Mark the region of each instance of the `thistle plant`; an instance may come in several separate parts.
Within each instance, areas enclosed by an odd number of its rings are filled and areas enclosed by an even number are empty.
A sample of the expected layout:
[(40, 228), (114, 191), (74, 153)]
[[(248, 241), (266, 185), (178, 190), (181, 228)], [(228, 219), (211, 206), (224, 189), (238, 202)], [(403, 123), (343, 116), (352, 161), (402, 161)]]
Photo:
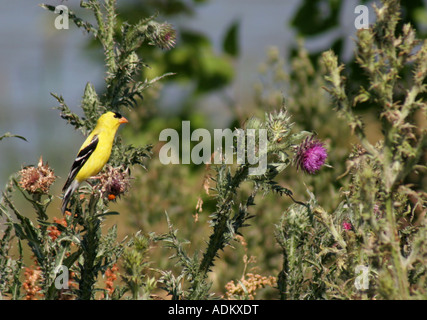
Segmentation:
[[(328, 154), (327, 164), (334, 170), (324, 170), (318, 171), (314, 174), (300, 174), (304, 170), (290, 171), (278, 177), (279, 182), (285, 184), (302, 179), (304, 183), (292, 184), (293, 192), (302, 195), (306, 195), (305, 183), (327, 209), (333, 209), (340, 201), (339, 192), (337, 192), (345, 183), (345, 178), (339, 176), (346, 169), (344, 160), (350, 151), (349, 144), (351, 137), (347, 124), (339, 119), (336, 113), (331, 111), (331, 96), (323, 89), (327, 84), (325, 79), (326, 69), (319, 57), (313, 57), (304, 46), (304, 40), (298, 39), (296, 51), (287, 61), (281, 55), (279, 49), (275, 47), (268, 48), (266, 57), (259, 67), (260, 80), (254, 86), (254, 97), (257, 108), (252, 112), (257, 112), (265, 110), (273, 110), (284, 100), (294, 123), (293, 127), (295, 131), (315, 131), (318, 137), (322, 137), (324, 146)], [(289, 65), (291, 71), (285, 68)], [(269, 222), (274, 224), (275, 220)]]
[[(377, 17), (375, 24), (357, 33), (355, 59), (365, 78), (355, 92), (353, 79), (346, 77), (346, 68), (332, 50), (325, 51), (318, 62), (311, 60), (301, 41), (296, 55), (291, 60), (292, 74), (284, 73), (284, 61), (275, 49), (271, 49), (264, 69), (264, 83), (257, 87), (255, 99), (258, 108), (233, 138), (233, 159), (245, 158), (243, 162), (207, 164), (201, 186), (207, 195), (192, 198), (189, 180), (201, 172), (181, 165), (177, 174), (169, 167), (148, 166), (147, 161), (152, 155), (152, 145), (133, 146), (117, 135), (109, 162), (98, 175), (81, 186), (71, 199), (69, 209), (63, 216), (51, 216), (49, 212), (57, 212), (53, 187), (59, 180), (54, 169), (42, 157), (35, 166), (27, 166), (11, 176), (0, 197), (0, 298), (17, 299), (164, 299), (209, 299), (213, 298), (252, 299), (259, 297), (258, 290), (266, 286), (280, 299), (426, 299), (426, 195), (422, 182), (426, 167), (422, 161), (427, 144), (426, 131), (418, 120), (426, 117), (427, 41), (418, 40), (413, 26), (400, 24), (400, 4), (395, 0), (383, 0), (381, 8), (374, 7)], [(150, 79), (140, 80), (141, 73), (147, 66), (137, 50), (147, 45), (170, 51), (176, 46), (176, 32), (170, 23), (156, 21), (156, 16), (144, 18), (133, 24), (117, 20), (116, 0), (80, 1), (81, 8), (92, 12), (96, 25), (83, 20), (69, 10), (70, 19), (99, 43), (105, 58), (105, 86), (101, 93), (90, 83), (86, 84), (81, 103), (83, 117), (69, 107), (61, 95), (54, 94), (61, 117), (85, 136), (92, 130), (99, 116), (106, 111), (127, 112), (136, 117), (145, 91), (171, 72)], [(118, 226), (105, 227), (109, 216), (117, 215), (116, 206), (138, 216), (151, 216), (138, 222), (137, 229), (118, 241)], [(382, 135), (376, 142), (369, 136), (361, 114), (366, 106), (376, 110)], [(233, 271), (233, 277), (223, 277), (222, 293), (214, 290), (225, 266)], [(250, 161), (251, 156), (266, 160), (266, 170), (261, 173), (252, 170), (258, 165)], [(357, 142), (347, 150), (342, 146), (348, 143), (343, 125), (348, 126)], [(134, 166), (149, 168), (143, 179), (135, 175)], [(158, 221), (166, 208), (166, 219), (159, 229), (147, 222)], [(251, 250), (265, 253), (265, 261), (256, 261)], [(156, 255), (164, 255), (164, 249), (171, 253), (170, 260), (155, 260)], [(187, 227), (181, 228), (177, 213), (181, 210)], [(247, 269), (250, 264), (257, 268), (269, 264), (269, 269), (258, 271)], [(196, 200), (191, 212), (187, 211), (189, 199)], [(244, 249), (243, 259), (236, 258), (239, 247)], [(23, 259), (28, 250), (31, 254), (30, 264)], [(18, 196), (24, 200), (25, 206), (18, 205)], [(368, 282), (359, 286), (362, 275)], [(54, 11), (54, 6), (42, 5), (46, 9)], [(15, 136), (5, 133), (0, 139)], [(243, 151), (238, 147), (243, 140)], [(344, 120), (337, 123), (336, 116)]]
[[(337, 56), (331, 51), (324, 52), (322, 57), (328, 83), (325, 88), (331, 95), (336, 111), (349, 125), (352, 131), (358, 138), (359, 144), (355, 145), (347, 163), (347, 173), (350, 177), (350, 184), (343, 189), (342, 195), (344, 199), (332, 213), (325, 211), (311, 193), (310, 206), (287, 209), (283, 216), (276, 235), (284, 256), (283, 269), (278, 280), (282, 298), (305, 299), (309, 298), (322, 299), (329, 298), (404, 299), (425, 297), (424, 268), (420, 266), (425, 263), (423, 245), (426, 234), (426, 222), (422, 213), (425, 209), (425, 194), (418, 186), (408, 184), (409, 175), (424, 171), (426, 166), (418, 165), (426, 146), (426, 130), (417, 126), (415, 114), (425, 116), (426, 106), (424, 101), (425, 79), (427, 74), (426, 55), (427, 41), (421, 42), (415, 38), (415, 31), (409, 24), (399, 28), (400, 7), (398, 1), (386, 0), (380, 9), (374, 6), (377, 17), (376, 23), (368, 29), (358, 30), (356, 60), (366, 75), (368, 86), (361, 86), (358, 93), (352, 96), (347, 88), (348, 81), (343, 75), (345, 66), (339, 64)], [(358, 105), (369, 103), (378, 110), (383, 138), (373, 145), (368, 139), (363, 121), (356, 113)], [(368, 287), (358, 288), (355, 283), (360, 275), (356, 271), (360, 266), (369, 268)], [(400, 76), (410, 70), (412, 76), (410, 82), (403, 83)]]
[[(119, 258), (125, 251), (125, 242), (117, 242), (117, 227), (113, 226), (106, 233), (102, 231), (103, 222), (106, 216), (116, 214), (108, 209), (110, 202), (127, 191), (130, 184), (130, 167), (134, 165), (144, 166), (145, 159), (149, 157), (151, 146), (137, 147), (126, 144), (117, 138), (108, 164), (97, 180), (81, 187), (71, 200), (71, 206), (62, 219), (55, 218), (53, 223), (48, 220), (47, 209), (55, 197), (49, 193), (50, 186), (56, 179), (51, 168), (40, 160), (38, 166), (23, 168), (17, 176), (13, 176), (1, 200), (1, 214), (9, 225), (3, 237), (4, 241), (10, 241), (12, 228), (18, 237), (20, 246), (22, 241), (27, 242), (34, 256), (38, 267), (37, 278), (27, 284), (26, 289), (34, 297), (34, 286), (39, 283), (37, 293), (46, 299), (64, 299), (64, 291), (55, 281), (59, 274), (60, 267), (65, 266), (73, 276), (73, 281), (79, 285), (70, 289), (65, 293), (69, 297), (86, 300), (96, 298), (96, 284), (100, 275), (106, 275), (109, 281), (103, 297), (112, 297), (111, 281)], [(154, 79), (141, 81), (137, 77), (142, 67), (146, 67), (135, 51), (144, 44), (156, 45), (164, 49), (171, 49), (175, 43), (175, 32), (171, 25), (154, 21), (154, 17), (143, 19), (133, 25), (124, 23), (119, 27), (116, 14), (116, 0), (105, 0), (102, 5), (99, 1), (80, 1), (80, 6), (92, 12), (95, 18), (97, 26), (82, 20), (71, 11), (68, 16), (77, 26), (93, 36), (102, 46), (105, 56), (106, 75), (105, 80), (105, 92), (99, 96), (92, 84), (87, 83), (81, 104), (84, 116), (80, 117), (70, 109), (61, 95), (51, 94), (59, 103), (60, 116), (86, 136), (93, 128), (99, 116), (107, 111), (117, 111), (122, 108), (132, 109), (142, 97), (142, 92), (167, 74)], [(31, 218), (19, 211), (13, 202), (12, 197), (15, 190), (19, 191), (34, 208), (39, 225), (34, 224)], [(8, 271), (6, 267), (1, 271), (8, 273), (5, 278), (14, 279), (9, 287), (2, 286), (2, 292), (9, 292), (15, 299), (20, 297), (16, 273)], [(115, 297), (121, 297), (126, 290), (117, 290)], [(43, 8), (54, 11), (54, 6), (43, 4)], [(2, 242), (2, 251), (8, 250), (7, 244)], [(11, 265), (11, 261), (2, 261), (2, 266)], [(16, 262), (17, 269), (22, 262)]]
[[(245, 254), (242, 259), (244, 264), (243, 274), (241, 278), (235, 284), (234, 280), (229, 281), (225, 286), (226, 292), (225, 297), (230, 300), (241, 299), (250, 300), (254, 300), (257, 294), (258, 290), (266, 287), (270, 287), (277, 288), (277, 281), (276, 277), (272, 276), (263, 276), (255, 272), (255, 270), (252, 272), (247, 272), (257, 268), (256, 267), (257, 260), (255, 256), (248, 256), (248, 252), (247, 243), (243, 237), (238, 235), (236, 238), (241, 244), (245, 250)], [(251, 264), (255, 265), (255, 268), (247, 269)]]
[(123, 280), (130, 289), (132, 295), (132, 299), (136, 300), (145, 299), (149, 299), (152, 291), (156, 288), (157, 282), (155, 278), (148, 275), (148, 269), (151, 262), (149, 260), (149, 251), (152, 240), (153, 242), (152, 236), (145, 236), (138, 232), (128, 244), (122, 256), (124, 273), (122, 277)]
[[(345, 89), (345, 81), (341, 73), (344, 67), (338, 65), (337, 58), (331, 51), (324, 53), (323, 59), (329, 73), (328, 80), (331, 84), (328, 90), (336, 100), (337, 111), (345, 117), (353, 131), (359, 138), (363, 155), (359, 156), (359, 167), (354, 169), (355, 188), (350, 190), (351, 206), (355, 220), (360, 223), (356, 228), (370, 227), (363, 231), (371, 230), (379, 243), (379, 248), (384, 248), (390, 262), (390, 267), (382, 266), (379, 276), (379, 290), (385, 297), (406, 299), (410, 297), (411, 282), (408, 271), (416, 267), (420, 255), (415, 259), (413, 250), (402, 250), (407, 240), (405, 234), (410, 228), (412, 236), (424, 234), (425, 221), (418, 227), (413, 226), (415, 209), (424, 205), (423, 193), (414, 189), (404, 182), (410, 173), (423, 168), (417, 166), (427, 142), (426, 129), (417, 128), (415, 120), (416, 113), (425, 114), (427, 106), (423, 99), (426, 89), (424, 81), (427, 75), (427, 42), (416, 40), (415, 31), (408, 23), (398, 30), (400, 10), (398, 1), (384, 1), (383, 6), (375, 9), (377, 16), (377, 23), (369, 29), (359, 31), (358, 35), (356, 60), (366, 74), (370, 84), (370, 88), (361, 87), (357, 95), (349, 97)], [(368, 101), (376, 105), (380, 111), (381, 123), (384, 139), (375, 146), (367, 140), (362, 121), (354, 114), (352, 108), (363, 102)], [(412, 77), (410, 84), (403, 84), (398, 80), (407, 67), (411, 69)], [(375, 222), (374, 210), (376, 205), (383, 214), (382, 218)], [(417, 194), (415, 202), (409, 201), (412, 194)], [(402, 219), (410, 224), (403, 230)], [(365, 236), (365, 245), (369, 244)]]
[(297, 205), (291, 205), (283, 214), (276, 228), (275, 236), (277, 241), (281, 248), (283, 259), (283, 265), (278, 277), (278, 287), (281, 299), (322, 299), (326, 286), (324, 281), (320, 277), (323, 271), (322, 266), (323, 261), (318, 258), (319, 253), (321, 253), (322, 247), (330, 248), (332, 243), (329, 234), (324, 226), (316, 220), (308, 208), (313, 206), (313, 197), (309, 202), (309, 207), (304, 207)]
[[(209, 291), (212, 285), (208, 280), (208, 273), (211, 272), (219, 253), (234, 242), (237, 236), (241, 234), (243, 228), (248, 226), (249, 218), (254, 217), (250, 213), (250, 207), (255, 205), (255, 198), (257, 194), (275, 193), (279, 195), (287, 195), (293, 199), (291, 190), (279, 185), (274, 178), (294, 162), (295, 152), (303, 137), (310, 135), (308, 132), (292, 133), (292, 125), (291, 118), (285, 109), (276, 112), (266, 113), (264, 121), (254, 117), (247, 121), (244, 129), (267, 130), (267, 142), (266, 155), (269, 160), (266, 172), (261, 175), (249, 175), (250, 164), (246, 163), (239, 165), (233, 170), (230, 166), (223, 164), (214, 167), (215, 173), (211, 178), (215, 184), (213, 190), (216, 204), (215, 211), (210, 216), (210, 225), (211, 233), (205, 249), (200, 257), (198, 251), (191, 257), (184, 248), (186, 241), (180, 241), (168, 217), (170, 232), (158, 238), (165, 241), (168, 247), (175, 251), (172, 257), (178, 260), (178, 264), (183, 268), (180, 277), (175, 277), (169, 272), (162, 271), (161, 281), (165, 284), (164, 289), (176, 299), (205, 299), (211, 297)], [(238, 200), (239, 189), (246, 182), (252, 185), (250, 193)], [(180, 282), (185, 279), (190, 283), (184, 288)], [(263, 150), (258, 145), (256, 148), (260, 154)], [(299, 202), (300, 206), (305, 204)]]

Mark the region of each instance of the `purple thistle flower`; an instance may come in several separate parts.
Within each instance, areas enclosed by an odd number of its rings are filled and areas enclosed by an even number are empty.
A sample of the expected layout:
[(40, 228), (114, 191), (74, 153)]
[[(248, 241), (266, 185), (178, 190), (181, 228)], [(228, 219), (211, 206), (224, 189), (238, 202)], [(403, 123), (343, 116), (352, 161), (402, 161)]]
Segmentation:
[(327, 152), (325, 148), (323, 143), (318, 140), (313, 136), (307, 138), (297, 147), (296, 152), (295, 163), (297, 167), (297, 170), (301, 169), (309, 174), (313, 174), (317, 172), (325, 162), (327, 156)]
[(343, 222), (342, 225), (343, 229), (347, 231), (352, 230), (353, 227), (351, 223), (347, 222)]

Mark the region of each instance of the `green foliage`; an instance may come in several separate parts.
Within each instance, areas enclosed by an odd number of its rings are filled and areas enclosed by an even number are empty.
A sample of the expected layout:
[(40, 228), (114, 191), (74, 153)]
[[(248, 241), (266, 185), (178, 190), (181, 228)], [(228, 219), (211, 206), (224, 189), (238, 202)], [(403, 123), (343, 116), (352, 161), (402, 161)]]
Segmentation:
[(331, 266), (322, 255), (322, 249), (330, 247), (333, 243), (332, 238), (328, 233), (328, 229), (316, 219), (311, 209), (316, 205), (314, 195), (311, 195), (312, 198), (308, 208), (296, 205), (293, 205), (284, 212), (278, 225), (276, 225), (276, 239), (282, 249), (283, 261), (283, 267), (278, 277), (278, 287), (280, 291), (281, 299), (320, 299), (325, 298), (326, 284), (320, 276), (323, 270), (323, 265)]
[[(26, 287), (28, 299), (40, 294), (46, 299), (61, 299), (65, 297), (63, 290), (54, 283), (60, 266), (66, 266), (73, 274), (73, 281), (78, 285), (78, 289), (70, 288), (65, 295), (79, 299), (94, 299), (97, 291), (96, 285), (100, 274), (105, 274), (117, 261), (124, 251), (124, 243), (117, 242), (117, 226), (110, 227), (106, 235), (102, 233), (104, 217), (116, 214), (108, 210), (108, 195), (98, 192), (104, 188), (96, 185), (81, 188), (71, 201), (71, 212), (67, 212), (63, 219), (53, 223), (48, 222), (47, 210), (54, 197), (47, 192), (55, 177), (51, 169), (41, 161), (37, 167), (23, 169), (18, 177), (12, 177), (7, 191), (2, 194), (1, 213), (9, 225), (3, 237), (4, 241), (11, 241), (12, 226), (19, 241), (27, 242), (35, 258), (36, 263), (41, 273), (35, 272), (41, 284), (39, 289)], [(80, 117), (69, 109), (61, 95), (51, 94), (58, 100), (62, 118), (86, 135), (93, 129), (99, 116), (108, 110), (116, 111), (123, 106), (134, 107), (138, 98), (143, 98), (141, 93), (167, 74), (150, 80), (139, 81), (134, 78), (144, 65), (135, 52), (144, 42), (152, 42), (158, 45), (165, 45), (161, 37), (165, 28), (171, 33), (175, 31), (167, 26), (155, 22), (152, 17), (133, 25), (122, 24), (120, 42), (116, 33), (116, 1), (107, 0), (102, 7), (98, 1), (81, 2), (81, 7), (91, 11), (96, 19), (97, 27), (84, 21), (71, 12), (70, 16), (77, 26), (92, 34), (102, 45), (106, 59), (106, 92), (99, 97), (91, 83), (86, 84), (81, 106), (85, 117)], [(122, 143), (117, 139), (110, 161), (112, 165), (128, 168), (136, 164), (143, 165), (150, 152), (150, 146), (136, 147)], [(8, 287), (4, 283), (2, 293), (11, 293), (14, 298), (20, 297), (16, 273), (22, 263), (2, 259), (3, 273), (13, 281)], [(13, 204), (12, 195), (15, 190), (19, 191), (22, 195), (33, 207), (39, 225), (34, 224), (31, 218), (24, 214)], [(8, 246), (5, 242), (2, 248), (7, 257)], [(53, 12), (55, 7), (48, 5), (41, 6)], [(11, 271), (6, 268), (6, 263), (14, 267)], [(150, 289), (154, 284), (150, 280)]]
[(133, 300), (145, 299), (145, 300), (150, 298), (150, 294), (156, 287), (156, 280), (154, 277), (150, 278), (146, 273), (150, 263), (147, 259), (148, 253), (152, 239), (141, 234), (142, 233), (137, 233), (127, 245), (122, 255), (124, 274), (122, 278), (126, 285), (130, 289)]
[[(61, 95), (53, 94), (62, 118), (85, 136), (93, 129), (100, 114), (108, 110), (128, 112), (129, 126), (116, 138), (109, 163), (98, 177), (81, 186), (70, 202), (70, 210), (60, 219), (49, 220), (55, 199), (50, 188), (57, 178), (52, 170), (41, 158), (37, 166), (28, 166), (10, 177), (0, 199), (1, 236), (0, 241), (0, 297), (8, 299), (170, 299), (254, 298), (254, 291), (269, 284), (257, 297), (275, 299), (426, 299), (426, 247), (427, 231), (424, 157), (427, 143), (425, 125), (426, 111), (427, 41), (418, 40), (416, 29), (401, 20), (401, 8), (397, 0), (384, 0), (381, 8), (375, 8), (377, 17), (375, 25), (357, 32), (355, 62), (363, 73), (354, 79), (351, 75), (355, 64), (343, 65), (334, 50), (325, 51), (318, 60), (312, 58), (301, 40), (290, 62), (292, 72), (285, 72), (286, 64), (276, 48), (270, 49), (260, 69), (260, 82), (255, 85), (253, 107), (233, 123), (242, 132), (235, 137), (233, 153), (236, 158), (238, 138), (244, 138), (246, 160), (249, 153), (249, 130), (256, 130), (256, 156), (268, 158), (266, 173), (250, 175), (251, 164), (208, 164), (204, 166), (167, 166), (160, 164), (157, 155), (161, 146), (153, 144), (164, 127), (180, 127), (180, 118), (161, 118), (156, 111), (161, 88), (157, 82), (187, 79), (196, 83), (195, 95), (223, 88), (234, 77), (229, 59), (239, 56), (239, 24), (236, 20), (229, 27), (223, 40), (223, 55), (214, 54), (209, 39), (198, 32), (182, 30), (178, 47), (163, 53), (175, 45), (175, 31), (169, 23), (157, 23), (157, 8), (167, 15), (190, 12), (197, 1), (148, 1), (143, 19), (133, 16), (126, 22), (117, 14), (116, 1), (81, 1), (80, 6), (92, 13), (96, 24), (88, 23), (70, 12), (70, 18), (77, 26), (93, 36), (102, 51), (106, 70), (104, 91), (97, 93), (91, 82), (86, 84), (81, 103), (82, 115), (69, 108)], [(327, 167), (314, 176), (294, 169), (301, 141), (313, 136), (312, 130), (325, 141), (328, 153)], [(328, 1), (332, 9), (325, 18), (318, 7), (309, 13), (313, 23), (302, 25), (299, 21), (308, 14), (308, 2), (304, 2), (293, 22), (306, 34), (316, 34), (315, 24), (323, 31), (336, 24), (340, 2)], [(194, 111), (192, 101), (187, 101), (188, 107), (182, 115), (196, 127), (207, 125), (208, 121)], [(365, 116), (366, 104), (374, 108), (380, 135), (370, 136)], [(121, 180), (123, 198), (110, 197), (108, 184), (112, 179)], [(368, 267), (368, 288), (357, 287), (360, 267)], [(58, 286), (61, 266), (67, 268), (69, 277)], [(261, 146), (259, 133), (262, 128), (267, 134), (266, 150)], [(123, 218), (127, 218), (131, 225), (126, 227)], [(25, 206), (18, 205), (18, 199), (23, 199)], [(42, 5), (53, 12), (54, 6)]]
[(224, 51), (234, 57), (238, 56), (240, 52), (239, 45), (238, 40), (239, 42), (239, 29), (240, 25), (238, 21), (234, 21), (231, 25), (227, 31), (225, 36), (224, 38), (223, 45)]
[[(344, 193), (345, 199), (333, 213), (328, 213), (316, 204), (312, 212), (326, 228), (336, 245), (319, 249), (316, 256), (328, 256), (336, 267), (332, 268), (321, 260), (312, 267), (310, 283), (319, 279), (329, 287), (315, 298), (354, 298), (360, 295), (354, 286), (349, 286), (347, 281), (355, 281), (357, 265), (368, 265), (376, 271), (369, 276), (370, 283), (367, 298), (404, 299), (425, 297), (425, 287), (422, 278), (415, 279), (409, 275), (422, 264), (424, 254), (417, 250), (411, 250), (413, 240), (425, 237), (426, 222), (423, 216), (417, 217), (417, 210), (425, 205), (425, 194), (404, 183), (410, 173), (426, 167), (417, 166), (426, 145), (426, 130), (417, 130), (412, 116), (418, 111), (426, 112), (426, 105), (421, 95), (426, 89), (424, 82), (427, 72), (425, 58), (427, 42), (423, 42), (417, 51), (415, 46), (419, 43), (411, 26), (405, 24), (401, 30), (396, 30), (399, 18), (399, 6), (397, 1), (385, 1), (383, 7), (376, 9), (377, 21), (374, 27), (358, 32), (356, 60), (364, 70), (370, 84), (369, 88), (361, 87), (358, 94), (351, 96), (347, 93), (345, 79), (341, 74), (344, 68), (331, 50), (323, 53), (323, 62), (327, 70), (328, 91), (335, 101), (336, 110), (347, 122), (360, 141), (360, 146), (355, 149), (347, 168), (352, 181)], [(382, 130), (385, 139), (373, 145), (368, 141), (363, 121), (352, 111), (361, 103), (370, 99), (380, 109)], [(294, 292), (288, 287), (294, 279), (290, 273), (294, 256), (289, 254), (294, 247), (294, 241), (307, 248), (302, 251), (308, 253), (314, 249), (309, 239), (288, 241), (287, 232), (292, 231), (293, 221), (286, 219), (287, 224), (279, 229), (279, 242), (286, 253), (281, 285), (285, 295)], [(400, 73), (407, 67), (412, 69), (413, 78), (410, 84), (401, 90)], [(343, 219), (347, 219), (352, 227), (343, 231)], [(307, 281), (307, 276), (298, 274), (300, 280)]]
[(322, 0), (313, 2), (314, 1), (304, 0), (298, 10), (291, 24), (303, 35), (306, 36), (316, 34), (330, 29), (338, 24), (339, 14), (340, 9), (343, 4), (341, 1), (332, 0), (326, 1)]
[[(177, 280), (169, 273), (164, 273), (166, 289), (174, 298), (205, 299), (209, 297), (209, 291), (212, 284), (207, 281), (208, 273), (212, 271), (215, 261), (219, 256), (219, 251), (222, 251), (233, 242), (243, 227), (249, 226), (248, 220), (253, 217), (249, 212), (249, 208), (255, 205), (254, 199), (260, 190), (264, 191), (264, 195), (270, 192), (292, 196), (292, 192), (276, 183), (273, 179), (285, 169), (291, 162), (292, 155), (294, 151), (293, 146), (298, 143), (302, 136), (301, 134), (291, 134), (292, 123), (286, 111), (277, 112), (266, 114), (264, 120), (253, 118), (246, 123), (245, 130), (256, 129), (267, 129), (267, 141), (266, 156), (270, 160), (265, 173), (260, 175), (249, 175), (250, 165), (246, 163), (238, 166), (233, 170), (228, 166), (224, 164), (215, 167), (216, 174), (212, 179), (216, 185), (213, 189), (216, 205), (214, 213), (210, 215), (209, 225), (212, 231), (205, 250), (200, 258), (197, 251), (192, 258), (183, 247), (183, 243), (178, 240), (176, 233), (170, 224), (170, 232), (160, 239), (166, 241), (169, 247), (176, 251), (172, 258), (178, 258), (178, 263), (182, 268), (181, 278), (186, 278), (189, 282), (187, 291), (181, 286), (177, 292)], [(244, 197), (238, 201), (237, 196), (239, 190), (244, 182), (252, 183), (252, 190), (248, 196)], [(263, 152), (258, 144), (259, 153)], [(250, 152), (246, 149), (245, 153)]]

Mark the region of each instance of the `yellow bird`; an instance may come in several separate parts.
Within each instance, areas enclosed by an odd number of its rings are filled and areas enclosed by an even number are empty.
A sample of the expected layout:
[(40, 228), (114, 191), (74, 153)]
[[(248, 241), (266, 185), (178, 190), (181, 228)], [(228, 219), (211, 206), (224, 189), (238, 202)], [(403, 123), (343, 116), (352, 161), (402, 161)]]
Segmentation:
[(82, 145), (72, 166), (66, 182), (62, 190), (65, 194), (64, 195), (61, 209), (63, 214), (65, 211), (68, 203), (72, 195), (82, 182), (95, 175), (100, 171), (107, 162), (110, 156), (115, 135), (120, 125), (129, 121), (120, 114), (116, 112), (106, 112), (105, 114), (101, 115), (97, 122), (97, 125)]

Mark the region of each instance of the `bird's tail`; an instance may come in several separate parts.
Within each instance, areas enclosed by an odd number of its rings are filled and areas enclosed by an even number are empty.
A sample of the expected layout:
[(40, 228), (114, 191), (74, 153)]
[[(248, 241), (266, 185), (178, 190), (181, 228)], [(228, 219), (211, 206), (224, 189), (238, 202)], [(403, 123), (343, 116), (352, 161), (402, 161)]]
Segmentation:
[(70, 184), (65, 191), (63, 198), (61, 210), (62, 212), (62, 214), (64, 214), (68, 203), (71, 197), (74, 192), (79, 186), (79, 182), (75, 180), (73, 180)]

